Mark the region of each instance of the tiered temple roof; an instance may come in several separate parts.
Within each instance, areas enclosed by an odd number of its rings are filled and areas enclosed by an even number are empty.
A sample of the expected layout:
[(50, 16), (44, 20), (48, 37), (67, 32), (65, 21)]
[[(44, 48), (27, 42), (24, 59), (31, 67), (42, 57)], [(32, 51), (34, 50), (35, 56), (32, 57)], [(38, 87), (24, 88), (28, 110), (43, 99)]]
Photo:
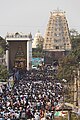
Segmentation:
[(57, 11), (54, 11), (50, 13), (50, 17), (48, 22), (47, 27), (45, 34), (44, 41), (43, 49), (46, 51), (62, 51), (69, 50), (67, 51), (71, 50), (71, 45), (70, 41), (69, 30), (67, 20), (65, 14), (66, 13), (59, 10), (55, 10)]

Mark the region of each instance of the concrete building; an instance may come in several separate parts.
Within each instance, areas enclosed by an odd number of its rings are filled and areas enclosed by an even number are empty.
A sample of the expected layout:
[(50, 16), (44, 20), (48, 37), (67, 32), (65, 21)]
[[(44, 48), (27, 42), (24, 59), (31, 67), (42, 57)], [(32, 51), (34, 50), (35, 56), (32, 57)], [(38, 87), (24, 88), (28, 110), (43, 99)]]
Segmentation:
[(54, 56), (54, 60), (58, 59), (62, 56), (63, 56), (68, 53), (71, 49), (71, 46), (69, 34), (69, 30), (67, 20), (65, 14), (66, 13), (59, 10), (55, 10), (57, 11), (54, 11), (50, 13), (50, 17), (48, 22), (46, 32), (45, 31), (44, 43), (43, 48), (46, 54), (46, 55), (48, 59), (48, 56), (52, 58), (51, 56)]
[(18, 33), (19, 32), (15, 33), (12, 33), (14, 34), (8, 33), (7, 32), (6, 39), (5, 37), (7, 45), (5, 46), (7, 47), (6, 50), (6, 65), (8, 70), (12, 69), (14, 67), (21, 68), (25, 69), (23, 68), (27, 68), (27, 70), (31, 69), (32, 59), (32, 37), (31, 33), (28, 35), (22, 33)]

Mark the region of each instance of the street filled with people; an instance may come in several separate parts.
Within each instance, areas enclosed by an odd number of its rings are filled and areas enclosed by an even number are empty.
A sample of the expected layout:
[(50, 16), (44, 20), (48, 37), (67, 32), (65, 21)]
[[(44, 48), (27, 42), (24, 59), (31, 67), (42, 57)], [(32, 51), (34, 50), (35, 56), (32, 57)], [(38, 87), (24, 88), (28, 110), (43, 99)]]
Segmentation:
[[(54, 119), (54, 115), (55, 111), (59, 106), (60, 105), (63, 98), (63, 87), (59, 81), (55, 76), (55, 70), (50, 70), (45, 67), (45, 69), (41, 70), (33, 70), (27, 71), (27, 70), (24, 72), (17, 69), (17, 70), (13, 72), (14, 78), (14, 82), (13, 86), (8, 82), (7, 84), (3, 85), (1, 85), (0, 92), (0, 120), (52, 120)], [(54, 74), (54, 78), (53, 76)]]

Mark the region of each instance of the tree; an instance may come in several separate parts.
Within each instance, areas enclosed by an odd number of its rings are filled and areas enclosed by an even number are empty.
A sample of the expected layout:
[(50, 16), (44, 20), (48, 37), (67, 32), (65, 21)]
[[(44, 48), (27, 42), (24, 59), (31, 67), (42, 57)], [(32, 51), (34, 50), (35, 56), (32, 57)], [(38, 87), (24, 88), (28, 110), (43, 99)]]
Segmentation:
[(6, 66), (2, 65), (0, 65), (0, 81), (7, 81), (9, 73), (8, 72)]
[[(6, 81), (8, 76), (8, 72), (6, 66), (1, 64), (0, 67), (0, 81), (4, 81), (2, 80)], [(2, 59), (5, 53), (6, 44), (6, 40), (4, 39), (0, 36), (0, 56)]]
[(0, 36), (0, 56), (3, 56), (5, 52), (6, 42), (7, 41)]
[(73, 30), (73, 34), (75, 32), (76, 34), (75, 38), (74, 35), (71, 36), (72, 49), (69, 55), (68, 55), (59, 61), (60, 62), (59, 67), (58, 76), (61, 80), (63, 77), (69, 81), (70, 81), (70, 77), (73, 70), (76, 69), (76, 68), (78, 65), (80, 61), (80, 34), (78, 33), (76, 32), (78, 31)]
[(75, 73), (77, 76), (77, 68), (79, 67), (80, 57), (80, 34), (76, 34), (75, 38), (73, 34), (71, 37), (72, 49), (70, 53), (65, 57), (59, 61), (60, 63), (59, 64), (58, 75), (57, 73), (58, 78), (62, 81), (62, 79), (66, 79), (67, 80), (67, 84), (69, 85), (67, 89), (67, 93), (68, 91), (67, 96), (68, 94), (67, 98), (67, 102), (69, 102), (73, 101), (73, 92), (71, 92), (71, 89), (73, 89), (73, 85), (74, 81), (73, 82), (74, 78), (74, 73), (73, 72), (75, 69), (76, 73)]
[(73, 37), (77, 37), (79, 34), (77, 30), (73, 29), (71, 29), (70, 32), (70, 36)]

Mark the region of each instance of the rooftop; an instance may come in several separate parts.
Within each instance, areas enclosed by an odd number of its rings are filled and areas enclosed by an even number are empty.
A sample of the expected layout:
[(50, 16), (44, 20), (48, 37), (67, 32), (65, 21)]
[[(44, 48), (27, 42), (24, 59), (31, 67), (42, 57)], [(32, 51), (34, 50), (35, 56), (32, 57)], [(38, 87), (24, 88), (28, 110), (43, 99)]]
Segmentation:
[(27, 34), (23, 34), (22, 32), (18, 32), (14, 33), (7, 33), (6, 38), (32, 38), (32, 34), (30, 32), (27, 36)]

